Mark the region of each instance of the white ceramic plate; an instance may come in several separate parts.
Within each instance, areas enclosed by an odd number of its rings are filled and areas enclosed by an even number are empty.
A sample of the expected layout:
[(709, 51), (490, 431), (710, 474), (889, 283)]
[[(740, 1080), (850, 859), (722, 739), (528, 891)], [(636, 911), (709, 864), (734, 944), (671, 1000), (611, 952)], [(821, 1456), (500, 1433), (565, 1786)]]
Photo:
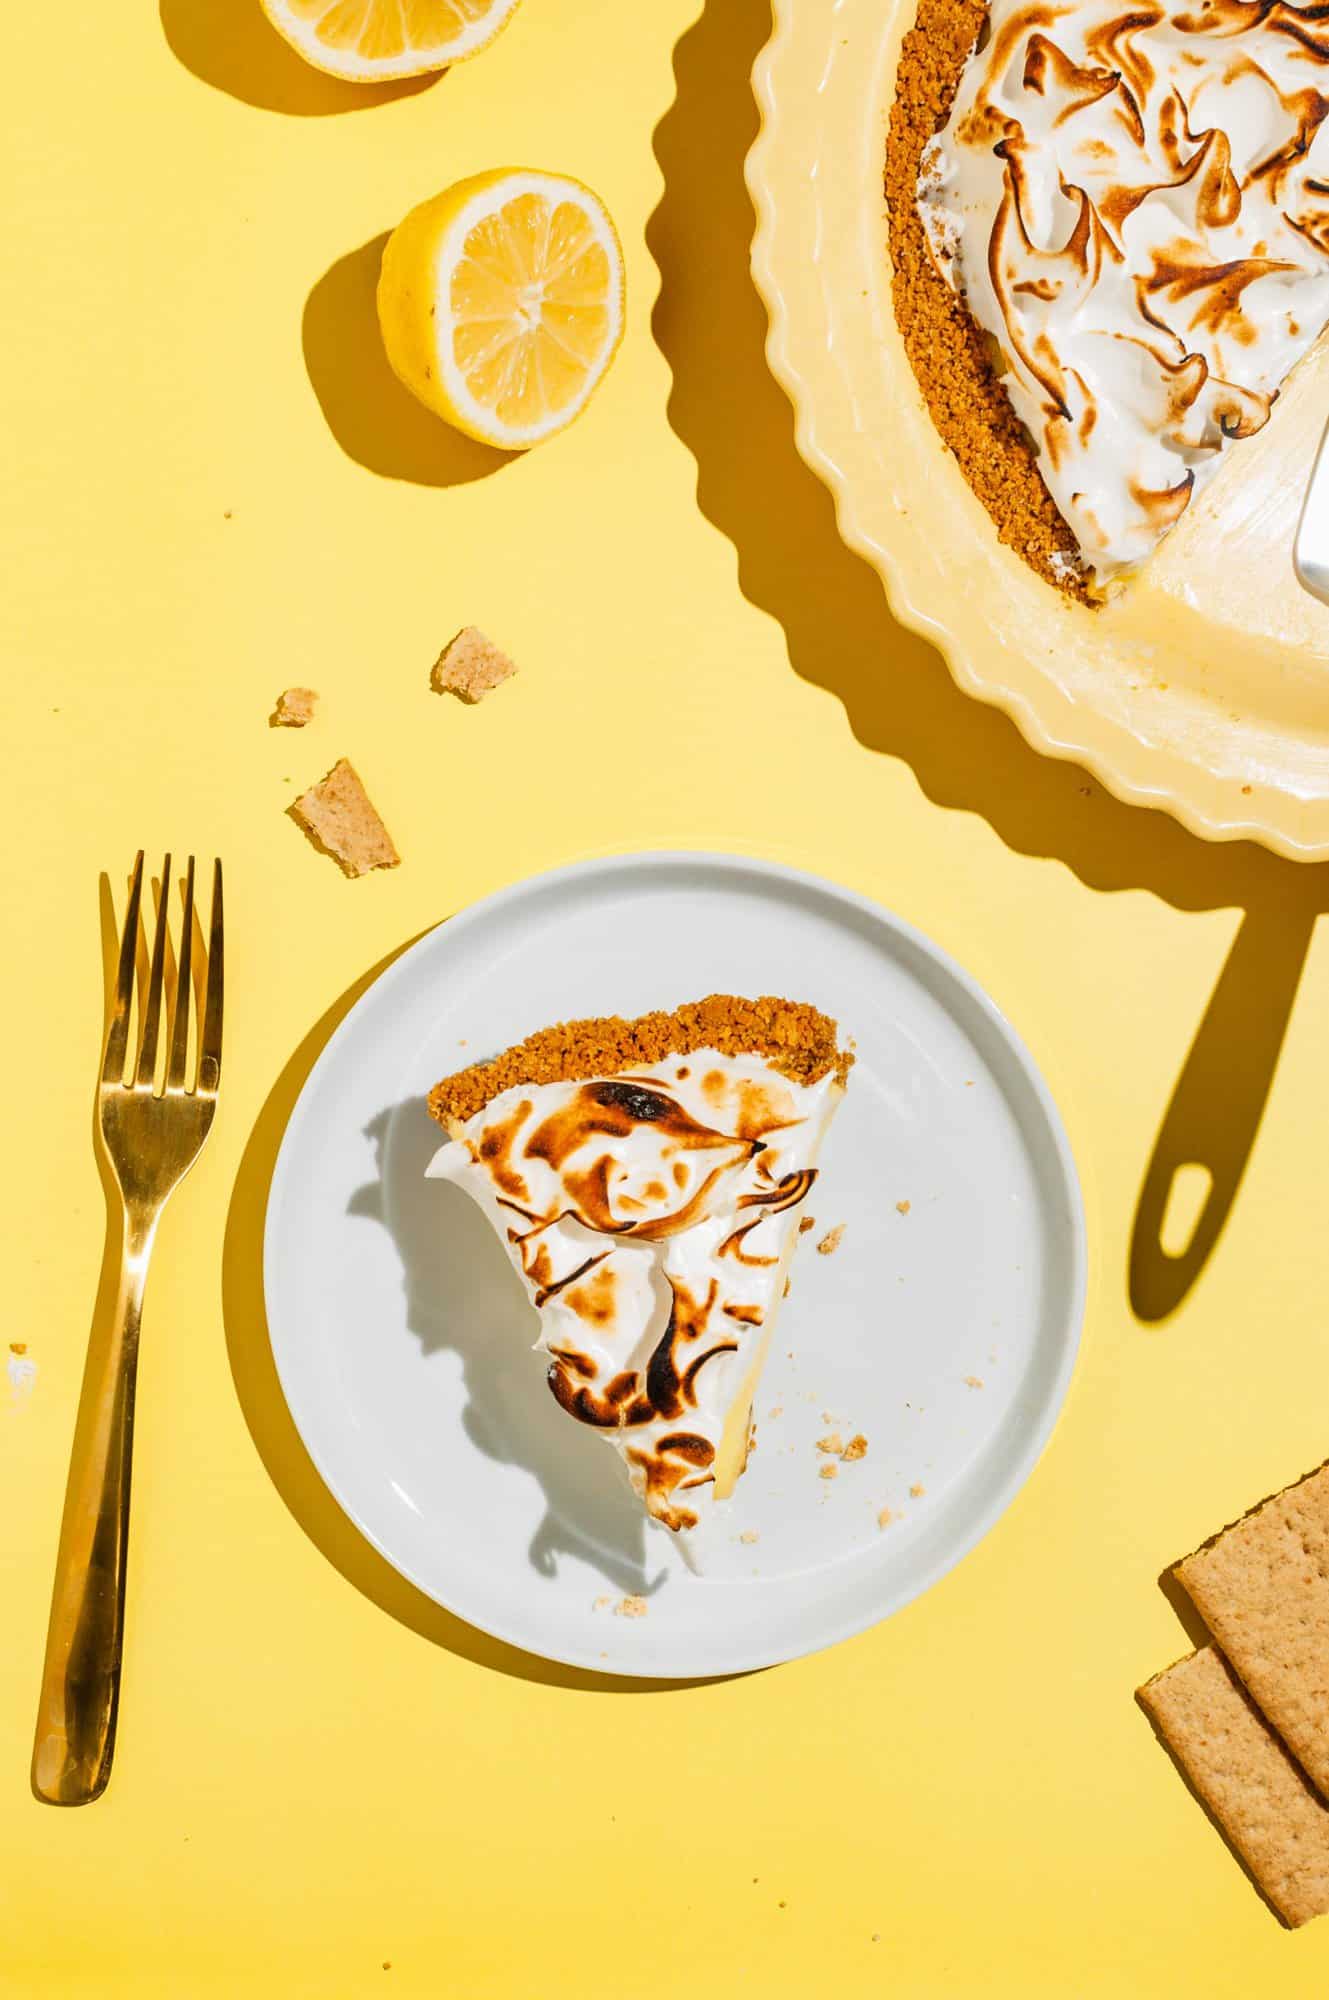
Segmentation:
[[(1069, 1385), (1083, 1305), (1086, 1247), (1077, 1178), (1057, 1112), (1025, 1049), (975, 983), (910, 927), (854, 893), (781, 867), (714, 855), (646, 854), (579, 865), (514, 886), (444, 924), (405, 953), (361, 998), (321, 1054), (290, 1120), (272, 1183), (265, 1238), (265, 1294), (276, 1365), (295, 1421), (321, 1475), (362, 1534), (420, 1589), (467, 1620), (520, 1647), (573, 1665), (636, 1676), (703, 1676), (759, 1667), (817, 1649), (870, 1625), (930, 1586), (986, 1533), (1030, 1473)], [(856, 1043), (859, 1060), (831, 1135), (775, 1351), (758, 1397), (758, 1444), (700, 1577), (687, 1568), (669, 1532), (646, 1520), (609, 1449), (566, 1419), (546, 1389), (531, 1310), (488, 1224), (460, 1190), (422, 1177), (440, 1136), (423, 1107), (434, 1080), (559, 1018), (671, 1006), (716, 990), (801, 997), (833, 1014)], [(869, 1438), (867, 1457), (823, 1481), (814, 1441), (830, 1427)], [(836, 1222), (847, 1225), (839, 1251), (819, 1257), (812, 1246)], [(646, 1596), (647, 1614), (629, 1619), (611, 1609), (626, 1593)]]

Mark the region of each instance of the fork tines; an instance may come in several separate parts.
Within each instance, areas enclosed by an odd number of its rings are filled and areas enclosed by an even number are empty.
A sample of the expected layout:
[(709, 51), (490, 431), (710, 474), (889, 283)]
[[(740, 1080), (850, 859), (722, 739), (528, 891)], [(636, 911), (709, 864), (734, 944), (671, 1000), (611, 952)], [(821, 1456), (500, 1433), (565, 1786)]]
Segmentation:
[(220, 1076), (223, 998), (223, 894), (221, 860), (214, 861), (210, 932), (206, 954), (206, 981), (194, 1074), (190, 1075), (189, 1054), (195, 918), (195, 859), (190, 855), (186, 865), (181, 932), (175, 979), (169, 991), (167, 977), (171, 856), (164, 858), (146, 993), (141, 1002), (138, 1039), (132, 1074), (126, 1079), (125, 1068), (138, 953), (144, 857), (140, 849), (135, 862), (121, 938), (116, 985), (106, 1039), (102, 1075), (102, 1086), (154, 1091), (165, 996), (167, 1049), (164, 1094), (216, 1095)]

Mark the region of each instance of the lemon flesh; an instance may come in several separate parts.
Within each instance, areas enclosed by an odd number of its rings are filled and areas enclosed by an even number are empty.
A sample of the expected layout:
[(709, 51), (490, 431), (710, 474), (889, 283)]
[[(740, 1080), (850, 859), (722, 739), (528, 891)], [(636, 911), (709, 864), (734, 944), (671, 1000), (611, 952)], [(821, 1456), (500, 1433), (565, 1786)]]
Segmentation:
[(466, 434), (503, 449), (526, 449), (564, 428), (579, 414), (610, 365), (623, 331), (623, 269), (621, 248), (612, 222), (600, 199), (576, 180), (527, 170), (502, 169), (461, 182), (410, 212), (385, 245), (378, 291), (378, 313), (388, 360), (403, 383), (430, 409)]
[(313, 66), (349, 81), (375, 82), (421, 74), (469, 57), (488, 45), (514, 13), (520, 0), (261, 0), (270, 24)]

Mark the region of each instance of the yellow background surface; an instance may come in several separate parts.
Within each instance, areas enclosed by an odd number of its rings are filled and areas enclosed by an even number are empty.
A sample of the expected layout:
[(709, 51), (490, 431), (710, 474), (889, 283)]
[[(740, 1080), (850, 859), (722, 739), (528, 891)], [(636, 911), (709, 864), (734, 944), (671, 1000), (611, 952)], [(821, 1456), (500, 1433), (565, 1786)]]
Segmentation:
[[(1030, 752), (1006, 720), (961, 698), (930, 648), (893, 625), (875, 578), (844, 550), (764, 364), (740, 165), (756, 124), (746, 78), (769, 26), (762, 0), (529, 1), (491, 52), (426, 87), (357, 96), (300, 68), (245, 1), (164, 0), (156, 7), (14, 10), (6, 24), (4, 633), (7, 1332), (38, 1366), (30, 1394), (0, 1387), (0, 1991), (22, 1995), (482, 1995), (617, 2000), (699, 1988), (767, 1995), (1280, 1996), (1324, 1990), (1329, 1922), (1288, 1936), (1265, 1909), (1161, 1750), (1131, 1693), (1189, 1643), (1158, 1572), (1223, 1522), (1329, 1453), (1324, 1326), (1325, 950), (1311, 935), (1329, 883), (1249, 850), (1212, 850)], [(1085, 1180), (1093, 1266), (1083, 1357), (1060, 1428), (1026, 1490), (985, 1543), (920, 1603), (834, 1652), (741, 1680), (661, 1690), (597, 1682), (517, 1657), (431, 1606), (360, 1545), (311, 1474), (275, 1388), (256, 1287), (264, 1190), (283, 1121), (314, 1052), (365, 972), (433, 921), (523, 874), (595, 853), (668, 844), (726, 847), (795, 862), (879, 897), (963, 960), (1024, 1033), (1062, 1105)], [(101, 1011), (98, 871), (120, 883), (137, 846), (223, 854), (228, 872), (228, 1046), (218, 1127), (162, 1229), (144, 1320), (126, 1676), (115, 1775), (100, 1804), (62, 1813), (32, 1800), (26, 1773), (67, 1460), (105, 1229), (88, 1119)], [(612, 377), (567, 437), (509, 464), (447, 434), (394, 387), (375, 341), (371, 290), (380, 236), (419, 198), (502, 162), (570, 171), (603, 193), (627, 250), (629, 330)], [(358, 764), (405, 857), (397, 872), (347, 883), (282, 814), (341, 753)], [(516, 656), (522, 675), (477, 711), (431, 697), (426, 674), (441, 642), (474, 620)], [(1159, 1198), (1176, 1162), (1200, 1159), (1216, 1185), (1194, 1254), (1171, 1262), (1156, 1247)], [(273, 696), (292, 681), (322, 690), (319, 720), (301, 735), (267, 729)]]

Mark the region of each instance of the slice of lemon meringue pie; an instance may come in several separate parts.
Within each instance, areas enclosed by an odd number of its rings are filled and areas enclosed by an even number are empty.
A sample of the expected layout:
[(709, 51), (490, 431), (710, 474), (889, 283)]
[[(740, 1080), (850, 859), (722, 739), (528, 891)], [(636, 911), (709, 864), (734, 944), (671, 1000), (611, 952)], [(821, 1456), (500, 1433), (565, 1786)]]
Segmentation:
[(782, 999), (715, 995), (669, 1012), (561, 1023), (436, 1085), (428, 1106), (451, 1137), (426, 1171), (465, 1188), (494, 1223), (540, 1317), (539, 1347), (548, 1357), (548, 1386), (565, 1411), (613, 1444), (649, 1514), (673, 1530), (694, 1528), (705, 1500), (727, 1498), (746, 1463), (752, 1436), (752, 1402), (782, 1298), (804, 1204), (816, 1178), (816, 1157), (854, 1059), (837, 1046), (837, 1024), (811, 1006)]

